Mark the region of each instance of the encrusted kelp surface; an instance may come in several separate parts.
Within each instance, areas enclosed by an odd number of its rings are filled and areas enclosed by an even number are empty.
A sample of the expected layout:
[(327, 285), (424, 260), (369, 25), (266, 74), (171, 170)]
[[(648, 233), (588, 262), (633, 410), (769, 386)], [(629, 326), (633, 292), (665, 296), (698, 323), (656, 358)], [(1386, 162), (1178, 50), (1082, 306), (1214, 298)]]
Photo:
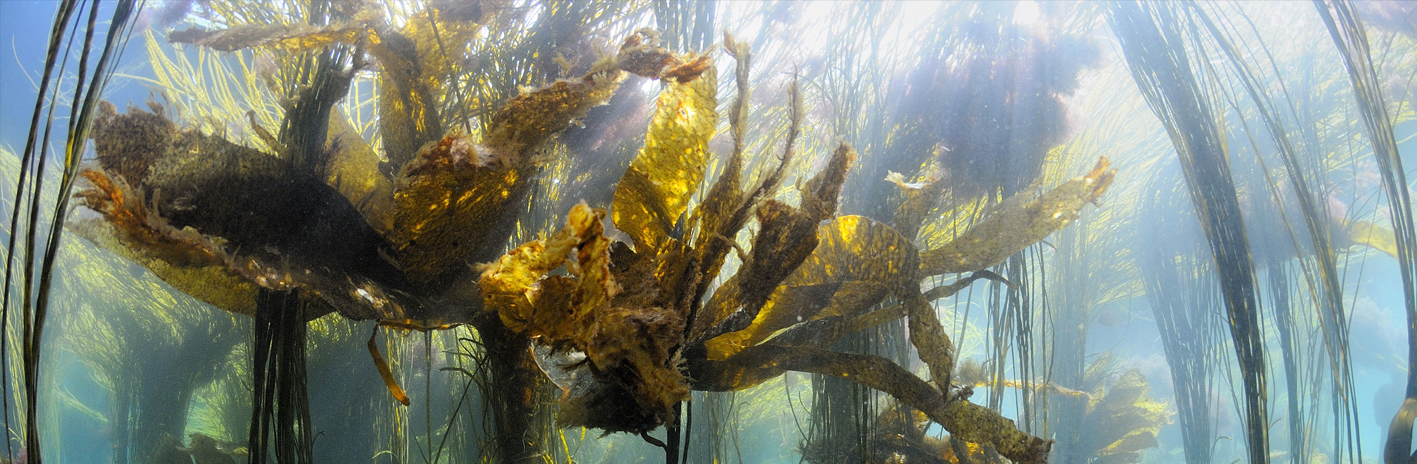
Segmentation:
[(328, 307), (367, 317), (381, 316), (366, 302), (359, 301), (357, 285), (397, 288), (400, 284), (396, 269), (376, 258), (384, 242), (342, 195), (320, 180), (301, 173), (284, 160), (198, 132), (178, 130), (160, 114), (131, 109), (128, 115), (120, 115), (108, 105), (93, 130), (101, 170), (84, 173), (93, 188), (78, 193), (82, 203), (106, 216), (120, 242), (135, 253), (166, 263), (162, 271), (183, 287), (196, 287), (213, 305), (244, 312), (250, 307), (221, 289), (246, 287), (207, 268), (218, 266), (261, 287), (281, 290), (302, 288), (325, 297)]
[(255, 312), (256, 284), (231, 271), (227, 265), (224, 253), (210, 240), (191, 229), (178, 230), (169, 225), (162, 218), (147, 211), (144, 199), (119, 178), (110, 178), (97, 171), (86, 171), (84, 176), (95, 188), (79, 193), (80, 203), (103, 214), (106, 222), (90, 220), (69, 224), (69, 228), (89, 240), (142, 265), (180, 291), (224, 310), (250, 316)]
[[(675, 309), (652, 305), (656, 289), (643, 285), (654, 276), (638, 262), (615, 272), (610, 267), (612, 254), (601, 223), (605, 213), (582, 204), (571, 210), (566, 227), (550, 237), (520, 246), (486, 268), (480, 281), (487, 308), (494, 308), (506, 327), (529, 334), (535, 342), (558, 351), (571, 350), (585, 354), (584, 366), (552, 366), (556, 369), (589, 371), (566, 388), (559, 423), (592, 427), (610, 431), (644, 432), (673, 417), (670, 408), (689, 394), (687, 384), (672, 354), (682, 335), (683, 318)], [(545, 275), (564, 265), (571, 277)], [(641, 284), (624, 289), (615, 277), (630, 285)]]
[(197, 27), (171, 32), (168, 37), (170, 42), (191, 44), (227, 52), (256, 47), (272, 47), (296, 51), (310, 50), (339, 43), (351, 43), (365, 39), (369, 32), (369, 26), (360, 21), (324, 26), (318, 26), (301, 23), (270, 25), (239, 25), (221, 30), (213, 30)]

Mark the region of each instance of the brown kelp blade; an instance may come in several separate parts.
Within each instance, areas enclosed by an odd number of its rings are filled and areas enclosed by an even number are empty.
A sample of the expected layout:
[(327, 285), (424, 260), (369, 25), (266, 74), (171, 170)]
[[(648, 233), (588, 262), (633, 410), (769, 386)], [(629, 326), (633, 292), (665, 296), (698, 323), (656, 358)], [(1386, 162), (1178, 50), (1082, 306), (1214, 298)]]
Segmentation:
[(398, 384), (390, 368), (380, 353), (377, 346), (376, 341), (378, 330), (377, 325), (367, 343), (368, 350), (386, 386), (395, 399), (403, 405), (407, 407), (410, 403), (409, 397)]
[(734, 299), (723, 300), (695, 319), (691, 339), (695, 343), (701, 343), (724, 334), (742, 330), (750, 326), (777, 287), (796, 270), (811, 254), (818, 244), (817, 225), (835, 214), (841, 185), (850, 166), (856, 158), (856, 151), (843, 141), (834, 153), (827, 166), (803, 186), (801, 208), (795, 208), (774, 200), (768, 200), (757, 206), (756, 215), (760, 225), (747, 261), (732, 280), (735, 284), (725, 295)]
[[(843, 216), (821, 225), (817, 230), (818, 245), (794, 272), (783, 281), (747, 328), (720, 336), (707, 342), (710, 359), (724, 359), (748, 346), (761, 342), (779, 330), (804, 322), (832, 316), (854, 316), (864, 312), (901, 286), (917, 266), (913, 245), (888, 226), (861, 216)], [(730, 290), (714, 296), (706, 306), (710, 313), (721, 313), (729, 302), (736, 299), (736, 280)]]
[(921, 253), (921, 269), (924, 275), (979, 271), (999, 263), (1015, 253), (1041, 240), (1075, 220), (1084, 206), (1095, 201), (1106, 191), (1116, 173), (1115, 169), (1108, 169), (1109, 161), (1103, 156), (1087, 175), (1073, 179), (1036, 198), (1028, 198), (1027, 194), (1019, 194), (1003, 201), (993, 214), (971, 227), (946, 245)]

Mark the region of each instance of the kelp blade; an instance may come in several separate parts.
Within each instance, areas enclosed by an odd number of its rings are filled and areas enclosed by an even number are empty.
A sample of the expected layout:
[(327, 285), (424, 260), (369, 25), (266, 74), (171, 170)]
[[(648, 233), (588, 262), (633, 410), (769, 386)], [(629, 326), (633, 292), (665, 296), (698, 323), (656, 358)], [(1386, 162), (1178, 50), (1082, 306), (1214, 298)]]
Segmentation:
[(622, 177), (614, 195), (612, 213), (616, 227), (630, 235), (640, 251), (655, 249), (667, 238), (673, 237), (676, 224), (687, 209), (692, 194), (697, 191), (704, 175), (708, 155), (707, 144), (715, 131), (717, 122), (716, 101), (717, 82), (716, 74), (711, 68), (690, 83), (665, 80), (644, 145)]
[[(901, 285), (917, 265), (913, 246), (888, 226), (861, 216), (843, 216), (821, 225), (817, 230), (818, 245), (801, 265), (778, 287), (747, 328), (719, 336), (706, 342), (710, 359), (721, 360), (766, 339), (777, 331), (802, 322), (833, 316), (853, 316), (863, 313)], [(736, 296), (733, 290), (714, 297), (705, 307), (719, 313)]]
[(1025, 198), (1022, 194), (1006, 199), (994, 213), (942, 247), (921, 253), (921, 270), (926, 275), (980, 271), (1001, 262), (1009, 256), (1041, 240), (1075, 220), (1083, 207), (1099, 198), (1107, 189), (1116, 173), (1115, 169), (1108, 170), (1109, 161), (1104, 156), (1086, 176), (1073, 179), (1034, 199)]

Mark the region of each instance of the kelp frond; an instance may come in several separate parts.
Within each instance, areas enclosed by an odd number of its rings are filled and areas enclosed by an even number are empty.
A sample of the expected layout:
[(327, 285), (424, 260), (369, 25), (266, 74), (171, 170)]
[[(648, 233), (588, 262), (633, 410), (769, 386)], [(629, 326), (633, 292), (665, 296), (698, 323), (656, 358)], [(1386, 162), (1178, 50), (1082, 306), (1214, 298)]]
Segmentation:
[(1008, 257), (1067, 225), (1077, 218), (1082, 207), (1097, 200), (1110, 185), (1117, 170), (1108, 170), (1109, 163), (1105, 157), (1100, 159), (1087, 175), (1073, 179), (1034, 199), (1030, 193), (1018, 194), (1004, 201), (988, 216), (942, 247), (923, 252), (921, 256), (921, 272), (925, 275), (968, 272), (982, 270), (999, 263)]

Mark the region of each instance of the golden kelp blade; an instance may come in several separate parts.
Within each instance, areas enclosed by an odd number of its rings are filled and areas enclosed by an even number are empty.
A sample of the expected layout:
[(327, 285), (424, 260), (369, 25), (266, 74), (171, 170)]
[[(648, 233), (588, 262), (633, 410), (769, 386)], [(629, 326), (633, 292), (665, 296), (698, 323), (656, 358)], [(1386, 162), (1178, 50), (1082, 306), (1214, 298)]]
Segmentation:
[[(776, 290), (748, 328), (720, 336), (707, 342), (710, 359), (721, 360), (766, 339), (777, 331), (802, 322), (833, 316), (853, 316), (865, 311), (903, 284), (912, 274), (917, 265), (913, 246), (888, 226), (862, 216), (843, 216), (822, 225), (817, 230), (818, 244), (811, 254)], [(705, 308), (723, 304), (733, 297), (716, 295)]]
[[(586, 327), (575, 315), (584, 315), (571, 307), (572, 301), (585, 302), (586, 298), (571, 298), (578, 290), (593, 296), (598, 309), (608, 298), (605, 286), (610, 285), (608, 273), (608, 240), (603, 237), (600, 222), (604, 215), (604, 211), (591, 209), (582, 202), (571, 210), (566, 226), (547, 239), (529, 242), (514, 249), (484, 269), (478, 284), (482, 291), (485, 309), (497, 312), (502, 321), (512, 330), (546, 338), (548, 343), (574, 341)], [(571, 250), (584, 247), (580, 254), (586, 256), (587, 266), (577, 268), (590, 277), (578, 285), (565, 278), (542, 278), (571, 259)], [(596, 290), (583, 283), (590, 279), (603, 287)], [(592, 256), (598, 252), (606, 256)]]
[(1340, 228), (1335, 235), (1335, 247), (1342, 246), (1361, 245), (1366, 246), (1395, 258), (1397, 257), (1396, 242), (1394, 232), (1369, 221), (1343, 221)]
[(459, 2), (479, 10), (474, 14), (452, 14), (448, 11), (437, 11), (435, 24), (430, 18), (436, 11), (432, 6), (410, 18), (400, 31), (385, 27), (378, 30), (378, 39), (369, 45), (369, 51), (379, 62), (381, 70), (378, 76), (378, 111), (380, 119), (380, 132), (389, 163), (397, 169), (413, 159), (421, 147), (444, 136), (443, 116), (439, 114), (439, 104), (450, 94), (447, 83), (457, 80), (453, 60), (465, 55), (467, 45), (482, 28), (480, 24), (488, 12), (501, 10), (479, 2)]
[(409, 398), (403, 390), (398, 384), (390, 368), (381, 355), (376, 344), (376, 337), (378, 332), (377, 327), (368, 340), (367, 347), (377, 369), (390, 392), (398, 402), (407, 407), (410, 403)]
[(657, 102), (657, 109), (646, 135), (645, 143), (621, 179), (613, 198), (612, 216), (617, 227), (631, 236), (639, 252), (656, 249), (663, 240), (669, 237), (703, 178), (708, 154), (707, 145), (715, 130), (717, 122), (716, 103), (716, 72), (710, 69), (688, 84), (667, 80)]
[(1053, 232), (1065, 227), (1077, 218), (1083, 206), (1098, 199), (1111, 183), (1116, 173), (1115, 169), (1108, 170), (1109, 161), (1104, 156), (1086, 176), (1073, 179), (1034, 199), (1029, 200), (1018, 195), (1005, 200), (995, 212), (942, 247), (921, 253), (921, 268), (923, 275), (968, 272), (982, 270), (1001, 262), (1009, 256), (1045, 238)]
[(453, 133), (420, 151), (418, 157), (404, 166), (396, 184), (393, 228), (388, 238), (397, 251), (399, 265), (413, 283), (427, 291), (441, 291), (466, 269), (466, 262), (483, 262), (495, 258), (515, 222), (509, 220), (533, 184), (528, 180), (540, 169), (531, 153), (592, 108), (605, 102), (617, 87), (623, 74), (607, 62), (580, 78), (559, 80), (542, 88), (514, 98), (492, 117), (490, 132), (479, 146), (465, 135)]

